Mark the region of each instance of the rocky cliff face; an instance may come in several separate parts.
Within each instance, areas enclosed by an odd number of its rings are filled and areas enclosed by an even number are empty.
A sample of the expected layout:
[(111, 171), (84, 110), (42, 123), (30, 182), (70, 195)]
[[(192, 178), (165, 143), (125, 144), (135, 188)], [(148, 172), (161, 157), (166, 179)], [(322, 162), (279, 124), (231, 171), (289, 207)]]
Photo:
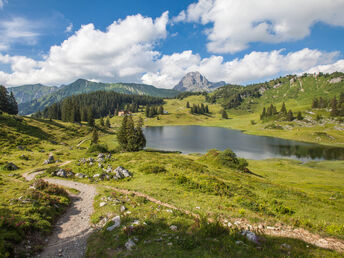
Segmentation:
[(204, 91), (209, 92), (219, 87), (226, 85), (226, 83), (222, 81), (220, 82), (216, 82), (216, 83), (208, 81), (203, 75), (198, 72), (190, 72), (185, 75), (177, 85), (173, 88), (174, 90), (183, 91), (202, 92)]

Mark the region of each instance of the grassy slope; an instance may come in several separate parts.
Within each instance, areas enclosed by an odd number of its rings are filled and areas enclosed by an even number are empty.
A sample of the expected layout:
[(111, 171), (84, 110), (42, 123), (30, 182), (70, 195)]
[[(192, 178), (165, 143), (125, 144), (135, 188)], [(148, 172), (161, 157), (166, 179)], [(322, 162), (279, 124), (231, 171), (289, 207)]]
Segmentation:
[[(249, 161), (250, 169), (255, 173), (264, 177), (242, 174), (227, 168), (220, 167), (195, 155), (167, 154), (140, 152), (132, 153), (114, 154), (110, 164), (114, 167), (121, 165), (134, 172), (134, 179), (110, 184), (121, 188), (141, 191), (161, 200), (203, 215), (215, 216), (220, 215), (227, 218), (238, 218), (257, 223), (265, 223), (269, 225), (282, 222), (291, 225), (299, 226), (328, 235), (339, 237), (343, 236), (344, 222), (340, 214), (344, 213), (344, 190), (342, 185), (344, 166), (343, 162), (326, 162), (301, 164), (297, 162), (281, 160)], [(7, 116), (0, 130), (2, 143), (7, 145), (1, 149), (0, 162), (11, 161), (20, 167), (19, 173), (32, 169), (53, 166), (51, 165), (41, 166), (49, 151), (62, 161), (73, 160), (91, 155), (85, 152), (89, 145), (90, 132), (86, 126), (52, 121), (41, 121), (25, 118), (23, 123)], [(218, 114), (203, 121), (204, 116), (192, 116), (184, 109), (186, 101), (168, 100), (165, 108), (171, 114), (161, 116), (161, 120), (147, 119), (146, 123), (151, 125), (177, 122), (188, 124), (214, 125), (221, 126), (221, 123), (229, 123), (234, 120), (221, 120)], [(108, 248), (112, 249), (122, 245), (123, 238), (118, 242), (106, 232), (102, 231), (90, 240), (89, 254), (101, 256)], [(305, 249), (305, 244), (297, 241), (275, 238), (271, 238), (262, 254), (268, 255), (271, 250), (275, 250), (283, 241), (292, 244), (294, 254), (305, 255), (330, 255), (318, 249)], [(184, 254), (196, 254), (210, 248), (209, 254), (223, 254), (228, 249), (220, 250), (217, 244), (209, 246), (203, 244), (198, 250), (189, 251), (177, 242), (172, 242)], [(116, 137), (113, 133), (100, 132), (100, 140), (112, 149), (117, 146)], [(78, 166), (74, 163), (67, 165), (75, 172), (80, 172), (92, 175), (99, 172), (98, 166), (88, 167)], [(145, 167), (153, 164), (164, 166), (168, 172), (156, 175), (143, 173)], [(183, 230), (177, 233), (183, 235), (195, 222), (178, 213), (174, 219), (182, 221)], [(216, 185), (223, 183), (229, 186), (229, 192), (224, 196), (215, 193)], [(153, 255), (155, 245), (145, 245), (139, 242), (143, 254)], [(219, 237), (220, 243), (237, 241), (242, 238), (225, 235)], [(164, 222), (147, 235), (149, 239), (157, 236), (159, 226), (161, 231), (167, 230)], [(140, 210), (137, 215), (130, 217), (130, 221), (136, 217), (141, 220), (150, 214)], [(96, 208), (95, 220), (103, 215), (108, 215), (108, 211)], [(253, 250), (249, 244), (248, 250), (239, 248), (232, 254), (249, 253)], [(193, 96), (187, 99), (192, 103), (202, 103), (202, 98)], [(110, 119), (114, 127), (119, 126), (120, 118), (116, 117)], [(211, 105), (210, 110), (217, 113), (221, 109), (219, 105)], [(29, 155), (29, 160), (18, 159), (21, 154)], [(28, 150), (20, 150), (16, 148), (18, 144), (26, 146)], [(179, 176), (184, 176), (189, 180), (181, 184)], [(97, 248), (100, 239), (110, 239)], [(168, 247), (161, 249), (167, 255), (172, 251)], [(82, 139), (87, 139), (79, 148), (75, 147)], [(285, 213), (286, 208), (294, 213)], [(149, 210), (152, 204), (147, 204)], [(156, 220), (160, 221), (158, 213)], [(52, 140), (58, 143), (53, 145)], [(44, 153), (39, 151), (44, 148)]]

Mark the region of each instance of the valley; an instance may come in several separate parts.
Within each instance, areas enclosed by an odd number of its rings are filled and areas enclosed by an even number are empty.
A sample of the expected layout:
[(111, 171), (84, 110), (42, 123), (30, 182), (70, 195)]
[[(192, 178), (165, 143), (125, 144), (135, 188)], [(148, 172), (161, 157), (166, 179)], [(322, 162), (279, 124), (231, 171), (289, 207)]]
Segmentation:
[[(67, 256), (77, 252), (77, 256), (95, 257), (132, 256), (231, 256), (256, 257), (315, 256), (340, 257), (344, 250), (344, 221), (341, 215), (344, 211), (344, 162), (342, 156), (329, 160), (302, 160), (278, 158), (264, 158), (246, 159), (227, 150), (207, 150), (202, 153), (177, 153), (175, 149), (161, 150), (148, 148), (138, 151), (123, 151), (119, 140), (124, 116), (100, 115), (108, 106), (99, 108), (93, 120), (72, 122), (77, 117), (70, 114), (61, 116), (65, 121), (44, 117), (15, 116), (4, 113), (0, 115), (0, 138), (1, 196), (7, 196), (0, 201), (1, 230), (6, 233), (1, 240), (0, 252), (1, 256), (32, 255), (37, 253)], [(218, 96), (229, 85), (209, 93), (186, 93), (174, 98), (161, 100), (152, 98), (91, 93), (74, 99), (90, 103), (100, 96), (109, 105), (113, 105), (104, 97), (115, 96), (121, 105), (136, 109), (131, 105), (126, 105), (124, 101), (147, 101), (148, 105), (161, 105), (163, 112), (146, 117), (145, 105), (140, 105), (130, 116), (136, 124), (141, 116), (144, 126), (171, 126), (176, 125), (230, 128), (240, 130), (247, 134), (267, 136), (319, 144), (330, 147), (343, 147), (344, 141), (342, 118), (331, 116), (329, 109), (312, 108), (312, 99), (320, 96), (309, 81), (314, 79), (307, 76), (300, 79), (304, 90), (292, 93), (293, 87), (289, 82), (277, 88), (271, 87), (260, 97), (254, 95), (242, 99), (234, 108), (223, 108), (228, 97)], [(271, 105), (271, 101), (280, 110), (283, 103), (295, 113), (301, 111), (304, 120), (285, 121), (284, 117), (275, 116), (266, 120), (261, 119), (262, 108)], [(342, 86), (334, 84), (328, 98), (339, 96)], [(208, 112), (191, 113), (189, 106), (195, 106), (202, 111), (202, 104), (207, 106)], [(95, 197), (84, 203), (86, 192), (92, 193)], [(28, 231), (43, 235), (42, 239), (27, 234)], [(46, 209), (41, 207), (53, 201), (56, 205)], [(54, 229), (54, 221), (63, 221), (57, 223), (59, 230)], [(332, 79), (319, 78), (323, 84)], [(77, 228), (72, 235), (67, 228)], [(40, 114), (54, 115), (49, 110)], [(308, 90), (313, 93), (312, 98), (308, 98)], [(227, 114), (228, 118), (223, 118), (223, 109)], [(103, 120), (109, 120), (110, 127), (105, 124)], [(80, 219), (85, 219), (86, 224), (81, 224)]]

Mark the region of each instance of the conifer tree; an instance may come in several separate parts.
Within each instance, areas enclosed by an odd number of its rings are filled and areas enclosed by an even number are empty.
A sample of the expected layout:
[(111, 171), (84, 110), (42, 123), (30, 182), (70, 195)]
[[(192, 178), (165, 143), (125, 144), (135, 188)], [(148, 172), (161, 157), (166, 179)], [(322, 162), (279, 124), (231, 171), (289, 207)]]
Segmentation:
[(88, 126), (93, 127), (95, 126), (95, 123), (92, 110), (93, 109), (89, 108), (87, 114), (87, 118)]
[(106, 127), (109, 128), (111, 127), (110, 120), (108, 116), (106, 119)]
[(207, 104), (205, 107), (205, 113), (209, 114), (209, 109)]
[(336, 97), (334, 97), (331, 102), (331, 110), (330, 115), (333, 116), (337, 116), (338, 114), (337, 104), (337, 100)]
[(283, 102), (280, 112), (282, 114), (287, 114), (287, 110), (285, 104), (285, 102)]
[(100, 124), (103, 128), (105, 124), (104, 125), (104, 120), (102, 116), (100, 119)]
[(297, 115), (297, 120), (303, 120), (303, 118), (301, 112), (299, 111)]
[(96, 128), (94, 126), (93, 130), (91, 142), (91, 144), (97, 144), (99, 139), (98, 133)]
[(266, 108), (264, 107), (262, 112), (260, 116), (260, 119), (263, 120), (266, 116)]
[(291, 121), (295, 119), (294, 118), (292, 110), (288, 110), (290, 111), (287, 113), (287, 121)]
[(190, 108), (189, 100), (188, 102), (187, 100), (186, 107), (186, 108)]
[(228, 119), (228, 115), (225, 109), (223, 109), (221, 113), (223, 119)]
[(164, 112), (163, 106), (159, 106), (158, 114), (162, 115)]

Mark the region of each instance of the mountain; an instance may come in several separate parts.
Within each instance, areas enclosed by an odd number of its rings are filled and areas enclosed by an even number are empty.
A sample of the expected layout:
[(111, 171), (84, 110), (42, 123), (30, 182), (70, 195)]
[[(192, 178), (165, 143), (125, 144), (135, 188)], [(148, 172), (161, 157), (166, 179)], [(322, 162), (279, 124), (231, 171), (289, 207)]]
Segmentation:
[(67, 85), (63, 85), (55, 91), (40, 98), (31, 100), (31, 101), (19, 104), (19, 113), (23, 115), (31, 114), (43, 109), (48, 106), (61, 100), (66, 97), (79, 94), (86, 93), (103, 90), (108, 91), (112, 91), (125, 94), (146, 95), (157, 97), (173, 97), (179, 94), (179, 92), (175, 90), (157, 88), (151, 85), (140, 84), (130, 83), (105, 83), (89, 81), (84, 79), (79, 79), (74, 82)]
[(41, 84), (28, 84), (30, 85), (25, 85), (16, 87), (8, 88), (8, 91), (12, 91), (15, 97), (18, 104), (29, 102), (35, 99), (38, 99), (44, 96), (52, 93), (58, 90), (58, 87), (53, 86), (53, 87), (46, 86)]
[(293, 103), (293, 105), (308, 106), (311, 104), (313, 99), (321, 97), (327, 99), (337, 96), (342, 92), (344, 92), (344, 73), (336, 72), (330, 74), (305, 74), (301, 76), (293, 75), (289, 75), (261, 83), (254, 84), (246, 86), (234, 85), (227, 85), (216, 90), (207, 96), (207, 100), (211, 103), (217, 103), (228, 109), (233, 108), (239, 108), (244, 110), (248, 110), (252, 104), (258, 104), (259, 108), (272, 104), (276, 105), (277, 103), (288, 102)]
[(205, 76), (204, 76), (198, 72), (188, 72), (181, 80), (173, 89), (175, 90), (182, 91), (201, 92), (205, 91), (208, 92), (213, 91), (213, 90), (222, 86), (226, 85), (226, 82), (222, 81), (218, 82), (211, 82), (207, 80)]

